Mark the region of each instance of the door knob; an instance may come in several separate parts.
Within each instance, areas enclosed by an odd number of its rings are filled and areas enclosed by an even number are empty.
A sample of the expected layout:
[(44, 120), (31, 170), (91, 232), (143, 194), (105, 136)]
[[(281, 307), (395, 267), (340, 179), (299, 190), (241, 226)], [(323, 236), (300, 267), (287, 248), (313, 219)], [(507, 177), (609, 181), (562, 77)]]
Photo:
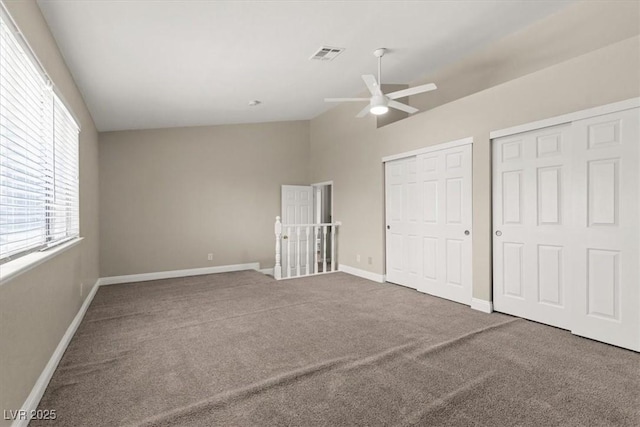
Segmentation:
[(389, 229), (391, 228), (390, 225), (387, 225), (386, 228)]
[(464, 234), (468, 236), (470, 233), (470, 231), (469, 230), (465, 230), (464, 233)]
[(283, 239), (288, 239), (288, 237), (289, 236), (285, 235), (284, 234)]
[(495, 232), (495, 235), (499, 237), (502, 235), (502, 232), (499, 230)]

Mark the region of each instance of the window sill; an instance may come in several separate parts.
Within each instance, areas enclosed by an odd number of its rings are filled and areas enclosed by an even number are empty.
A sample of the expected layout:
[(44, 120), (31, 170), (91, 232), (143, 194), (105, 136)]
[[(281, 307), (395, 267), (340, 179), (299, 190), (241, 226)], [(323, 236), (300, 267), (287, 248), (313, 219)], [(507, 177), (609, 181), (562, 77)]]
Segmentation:
[(82, 237), (78, 237), (68, 242), (41, 252), (34, 252), (0, 265), (0, 285), (3, 285), (9, 281), (41, 264), (50, 259), (58, 255), (79, 244), (84, 238)]

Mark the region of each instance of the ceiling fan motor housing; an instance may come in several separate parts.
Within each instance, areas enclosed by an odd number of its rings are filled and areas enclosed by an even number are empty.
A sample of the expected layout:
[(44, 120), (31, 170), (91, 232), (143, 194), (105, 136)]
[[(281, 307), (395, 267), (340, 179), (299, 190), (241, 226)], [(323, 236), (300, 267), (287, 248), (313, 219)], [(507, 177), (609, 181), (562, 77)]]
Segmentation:
[(384, 114), (388, 111), (388, 103), (389, 101), (387, 97), (383, 95), (372, 95), (370, 102), (370, 112), (375, 115), (379, 115)]

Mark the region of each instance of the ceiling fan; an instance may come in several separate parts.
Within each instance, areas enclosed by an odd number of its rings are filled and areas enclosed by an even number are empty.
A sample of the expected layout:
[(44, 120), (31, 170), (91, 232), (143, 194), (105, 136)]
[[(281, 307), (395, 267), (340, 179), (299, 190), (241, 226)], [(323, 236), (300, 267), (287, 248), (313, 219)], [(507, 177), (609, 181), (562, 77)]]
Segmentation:
[(379, 48), (374, 51), (374, 55), (378, 58), (378, 79), (373, 75), (363, 75), (362, 77), (371, 94), (371, 98), (325, 98), (325, 102), (357, 102), (366, 101), (370, 103), (355, 116), (361, 118), (365, 116), (369, 113), (376, 115), (381, 115), (388, 112), (389, 107), (412, 114), (420, 110), (395, 100), (401, 98), (437, 89), (436, 85), (431, 83), (397, 91), (386, 94), (383, 94), (380, 87), (381, 77), (381, 60), (387, 50), (383, 48)]

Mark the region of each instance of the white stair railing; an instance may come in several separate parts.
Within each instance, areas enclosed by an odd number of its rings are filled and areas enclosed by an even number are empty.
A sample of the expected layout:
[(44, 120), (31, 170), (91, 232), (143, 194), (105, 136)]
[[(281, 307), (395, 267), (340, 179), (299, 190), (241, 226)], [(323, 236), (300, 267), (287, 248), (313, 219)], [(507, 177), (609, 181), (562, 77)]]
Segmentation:
[[(274, 227), (275, 239), (275, 257), (274, 278), (279, 279), (313, 275), (337, 270), (337, 231), (342, 222), (310, 224), (282, 224), (280, 216), (277, 216)], [(283, 248), (286, 253), (284, 259), (282, 255)]]

